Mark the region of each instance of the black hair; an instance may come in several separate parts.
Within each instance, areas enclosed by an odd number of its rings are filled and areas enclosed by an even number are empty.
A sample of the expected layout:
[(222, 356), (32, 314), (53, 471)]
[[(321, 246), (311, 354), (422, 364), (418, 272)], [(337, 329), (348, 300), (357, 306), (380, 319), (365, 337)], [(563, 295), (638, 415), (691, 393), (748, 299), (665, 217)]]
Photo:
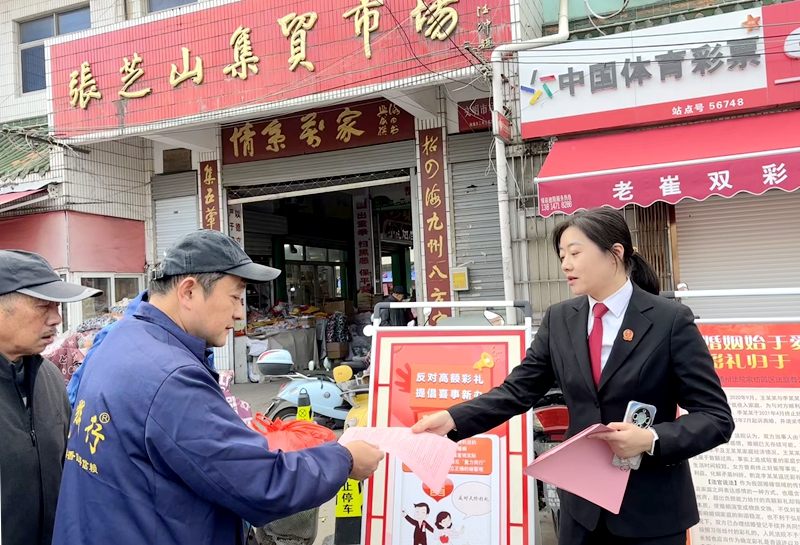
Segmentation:
[(205, 273), (181, 275), (166, 277), (151, 281), (149, 287), (150, 294), (157, 295), (166, 295), (178, 287), (183, 280), (190, 277), (194, 278), (201, 287), (206, 297), (212, 293), (216, 284), (227, 275), (224, 273), (213, 272), (215, 273)]
[(615, 210), (607, 208), (598, 208), (579, 212), (568, 218), (557, 226), (553, 234), (553, 248), (559, 256), (562, 235), (568, 228), (573, 227), (577, 228), (591, 241), (602, 250), (616, 256), (613, 251), (613, 245), (620, 244), (623, 248), (622, 262), (632, 282), (645, 291), (655, 295), (660, 294), (660, 282), (657, 274), (646, 260), (634, 249), (630, 230), (622, 214)]
[(430, 507), (425, 503), (416, 503), (418, 504), (414, 504), (415, 509), (416, 508), (423, 507), (426, 509), (426, 514), (430, 514)]
[(445, 529), (442, 523), (446, 518), (450, 518), (451, 520), (451, 528), (452, 526), (452, 518), (449, 512), (443, 511), (438, 514), (436, 518), (435, 524), (436, 528), (440, 529), (441, 530)]

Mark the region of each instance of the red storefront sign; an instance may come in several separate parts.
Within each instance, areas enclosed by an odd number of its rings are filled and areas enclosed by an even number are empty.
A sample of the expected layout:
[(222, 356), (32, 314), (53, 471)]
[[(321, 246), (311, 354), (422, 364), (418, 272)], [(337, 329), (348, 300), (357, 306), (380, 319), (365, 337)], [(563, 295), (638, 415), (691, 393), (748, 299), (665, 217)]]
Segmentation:
[(469, 67), (475, 63), (459, 49), (464, 42), (480, 43), (484, 47), (510, 40), (510, 5), (503, 0), (437, 0), (429, 4), (419, 0), (402, 0), (390, 6), (379, 0), (327, 0), (322, 3), (303, 2), (289, 6), (277, 1), (244, 0), (155, 20), (158, 15), (127, 23), (121, 29), (60, 42), (48, 47), (53, 123), (57, 135), (66, 137), (107, 132), (197, 115), (197, 121), (206, 121), (209, 113), (231, 108), (278, 102), (345, 89), (354, 89), (421, 75)]
[(200, 185), (201, 213), (202, 228), (222, 231), (221, 224), (220, 209), (220, 188), (217, 161), (206, 161), (200, 163), (200, 173), (201, 181)]
[(714, 364), (723, 386), (727, 388), (800, 388), (800, 324), (700, 324), (699, 328), (705, 339), (714, 360)]
[(484, 98), (470, 101), (458, 102), (458, 110), (459, 132), (466, 132), (489, 129), (492, 127), (492, 119), (491, 98)]
[(507, 143), (511, 143), (511, 126), (509, 121), (503, 114), (496, 110), (493, 113), (495, 127), (494, 128), (494, 134)]
[[(443, 143), (443, 131), (439, 129), (427, 129), (419, 132), (419, 148), (421, 187), (423, 200), (423, 252), (427, 276), (426, 281), (426, 300), (440, 302), (453, 300), (450, 285), (450, 270), (447, 213), (445, 204), (446, 190), (445, 165)], [(436, 309), (431, 316), (431, 323), (435, 324), (443, 317), (452, 315), (451, 309)]]
[(246, 122), (222, 130), (223, 164), (231, 164), (331, 151), (414, 139), (414, 117), (386, 99), (349, 105), (325, 108), (290, 115), (261, 122)]

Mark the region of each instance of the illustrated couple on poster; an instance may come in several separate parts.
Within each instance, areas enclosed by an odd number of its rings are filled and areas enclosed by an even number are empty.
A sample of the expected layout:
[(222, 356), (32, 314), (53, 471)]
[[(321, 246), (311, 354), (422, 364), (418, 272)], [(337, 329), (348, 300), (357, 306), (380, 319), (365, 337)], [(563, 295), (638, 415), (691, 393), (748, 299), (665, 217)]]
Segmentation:
[[(427, 503), (415, 503), (414, 508), (413, 517), (404, 511), (403, 514), (408, 522), (414, 526), (414, 534), (413, 545), (428, 545), (428, 532), (436, 536), (441, 544), (445, 545), (450, 543), (452, 538), (460, 537), (465, 531), (463, 524), (457, 533), (453, 527), (452, 515), (446, 511), (442, 511), (436, 515), (433, 527), (427, 520), (432, 511)], [(462, 545), (469, 545), (466, 541)]]

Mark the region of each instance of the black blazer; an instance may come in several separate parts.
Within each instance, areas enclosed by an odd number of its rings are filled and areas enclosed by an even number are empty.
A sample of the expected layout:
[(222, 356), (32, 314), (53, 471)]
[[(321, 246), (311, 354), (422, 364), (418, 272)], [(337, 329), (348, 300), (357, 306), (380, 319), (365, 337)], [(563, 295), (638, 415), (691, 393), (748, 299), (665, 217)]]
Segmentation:
[[(614, 515), (589, 502), (564, 491), (561, 505), (579, 524), (594, 531), (602, 515), (612, 535), (633, 538), (658, 537), (678, 533), (698, 523), (699, 518), (688, 460), (729, 441), (734, 429), (733, 418), (710, 355), (689, 308), (677, 302), (650, 294), (635, 286), (619, 333), (602, 374), (599, 388), (595, 388), (592, 377), (587, 335), (589, 303), (585, 296), (552, 305), (547, 311), (522, 364), (513, 370), (503, 384), (474, 400), (454, 406), (449, 410), (457, 426), (450, 438), (459, 440), (487, 431), (528, 410), (545, 394), (557, 379), (561, 387), (571, 416), (567, 439), (595, 423), (621, 422), (630, 400), (656, 405), (655, 429), (659, 437), (654, 455), (644, 454), (640, 469), (632, 471), (619, 516)], [(632, 341), (622, 340), (623, 331), (630, 329), (634, 333)], [(676, 420), (678, 405), (690, 413)]]

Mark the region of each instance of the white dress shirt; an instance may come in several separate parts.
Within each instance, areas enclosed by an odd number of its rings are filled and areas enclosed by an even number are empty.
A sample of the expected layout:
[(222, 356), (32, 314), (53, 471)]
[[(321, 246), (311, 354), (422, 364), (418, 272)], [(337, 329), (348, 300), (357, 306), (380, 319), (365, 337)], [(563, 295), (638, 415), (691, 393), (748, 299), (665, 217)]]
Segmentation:
[[(603, 302), (609, 310), (602, 316), (603, 332), (601, 355), (601, 371), (604, 369), (612, 348), (621, 328), (623, 320), (633, 293), (633, 285), (629, 278), (624, 285), (616, 292), (603, 301)], [(589, 311), (587, 335), (591, 334), (594, 324), (594, 317), (593, 312), (594, 306), (599, 302), (590, 296), (588, 297), (590, 306)]]
[[(602, 302), (609, 310), (601, 318), (603, 326), (603, 334), (601, 352), (601, 372), (605, 367), (614, 344), (618, 336), (633, 293), (633, 285), (629, 278), (620, 289)], [(591, 334), (594, 324), (593, 308), (599, 301), (589, 296), (589, 311), (587, 335)], [(653, 455), (656, 441), (658, 437), (657, 432), (649, 427), (654, 437), (649, 454)]]

